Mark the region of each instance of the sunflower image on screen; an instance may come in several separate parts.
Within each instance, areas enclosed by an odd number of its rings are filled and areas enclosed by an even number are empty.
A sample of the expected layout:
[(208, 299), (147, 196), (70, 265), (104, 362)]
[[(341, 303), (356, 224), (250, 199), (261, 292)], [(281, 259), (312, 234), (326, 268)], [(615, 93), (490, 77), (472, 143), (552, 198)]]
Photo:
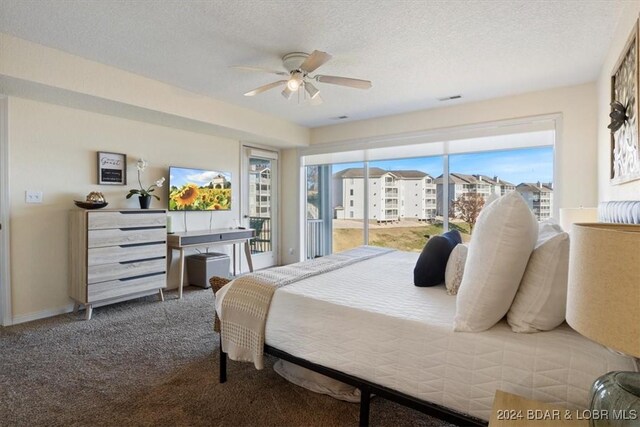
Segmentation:
[(169, 174), (169, 211), (176, 211), (231, 210), (231, 174), (227, 172), (213, 171), (185, 168), (171, 167)]

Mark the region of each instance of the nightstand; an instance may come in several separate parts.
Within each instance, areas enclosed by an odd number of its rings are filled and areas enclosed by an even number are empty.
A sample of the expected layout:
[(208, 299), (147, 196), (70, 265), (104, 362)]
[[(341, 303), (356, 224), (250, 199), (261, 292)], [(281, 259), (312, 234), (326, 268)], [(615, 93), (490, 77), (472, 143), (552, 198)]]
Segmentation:
[(577, 427), (581, 426), (586, 427), (589, 425), (589, 421), (583, 418), (589, 415), (589, 411), (571, 410), (558, 406), (524, 398), (520, 396), (497, 390), (494, 399), (491, 418), (489, 423), (489, 427), (526, 427), (546, 427), (569, 426)]

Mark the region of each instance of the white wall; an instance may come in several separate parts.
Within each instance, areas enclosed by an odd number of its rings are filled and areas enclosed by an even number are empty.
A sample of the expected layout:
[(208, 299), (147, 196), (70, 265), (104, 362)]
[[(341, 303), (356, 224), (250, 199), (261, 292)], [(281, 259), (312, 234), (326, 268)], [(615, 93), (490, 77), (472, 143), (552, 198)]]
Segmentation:
[[(11, 263), (13, 316), (18, 321), (66, 311), (71, 301), (67, 296), (68, 276), (68, 211), (74, 207), (73, 199), (82, 199), (91, 191), (103, 191), (110, 208), (137, 207), (137, 199), (124, 200), (128, 189), (137, 187), (135, 162), (140, 155), (149, 161), (150, 167), (143, 175), (143, 184), (148, 185), (162, 176), (168, 177), (168, 169), (170, 165), (231, 171), (233, 179), (232, 211), (228, 212), (205, 212), (190, 212), (186, 213), (189, 229), (205, 229), (209, 227), (209, 219), (213, 218), (213, 228), (233, 226), (233, 219), (239, 218), (239, 141), (195, 133), (18, 98), (9, 97), (9, 150), (11, 205)], [(96, 151), (124, 152), (128, 157), (128, 186), (96, 185)], [(24, 190), (44, 191), (43, 204), (25, 204)], [(173, 230), (178, 232), (184, 229), (182, 213), (172, 213)], [(167, 208), (166, 186), (159, 193), (161, 201), (153, 200), (152, 207)], [(170, 277), (170, 286), (177, 286), (177, 268)]]
[(295, 149), (281, 150), (280, 161), (280, 211), (280, 263), (285, 264), (295, 263), (302, 260), (303, 253), (301, 252), (304, 243), (302, 240), (303, 233), (301, 228), (305, 225), (298, 220), (303, 213), (306, 215), (306, 199), (304, 200), (300, 197), (301, 185), (301, 180), (306, 177), (302, 174), (299, 158)]
[(168, 84), (9, 35), (0, 32), (0, 93), (50, 102), (130, 118), (135, 116), (137, 120), (170, 125), (196, 131), (282, 147), (304, 146), (308, 144), (309, 130), (281, 118), (240, 107), (181, 89)]
[(598, 195), (599, 201), (621, 200), (640, 200), (640, 180), (613, 186), (610, 182), (610, 165), (611, 159), (610, 148), (610, 133), (607, 126), (610, 122), (609, 118), (611, 97), (611, 76), (615, 65), (623, 50), (632, 28), (638, 18), (640, 11), (640, 2), (628, 2), (617, 27), (615, 35), (604, 63), (597, 83), (598, 109), (597, 127), (598, 147)]

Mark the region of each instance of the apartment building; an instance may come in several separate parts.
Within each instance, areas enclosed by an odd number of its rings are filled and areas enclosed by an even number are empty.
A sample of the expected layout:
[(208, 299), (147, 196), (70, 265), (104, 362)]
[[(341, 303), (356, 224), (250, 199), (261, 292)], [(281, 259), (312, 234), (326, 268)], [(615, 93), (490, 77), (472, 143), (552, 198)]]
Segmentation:
[[(510, 191), (516, 190), (516, 186), (509, 182), (502, 180), (496, 176), (492, 178), (486, 175), (476, 174), (471, 175), (456, 173), (451, 173), (449, 177), (449, 184), (448, 199), (450, 207), (452, 202), (464, 194), (479, 194), (486, 200), (489, 195), (494, 194), (500, 196)], [(436, 179), (437, 191), (437, 198), (436, 202), (437, 208), (437, 215), (442, 216), (444, 207), (443, 202), (444, 192), (442, 175)]]
[[(426, 173), (418, 170), (386, 170), (372, 166), (369, 170), (369, 218), (382, 222), (391, 222), (406, 218), (411, 218), (423, 221), (430, 220), (443, 215), (443, 180), (442, 175), (435, 179)], [(544, 220), (552, 217), (553, 207), (553, 187), (551, 183), (522, 183), (517, 186), (496, 176), (492, 177), (476, 174), (451, 173), (449, 177), (449, 186), (448, 197), (449, 205), (464, 194), (480, 194), (485, 200), (492, 194), (500, 196), (510, 191), (520, 191), (538, 220)], [(364, 168), (348, 168), (333, 175), (333, 197), (334, 219), (364, 219)]]
[(539, 182), (535, 183), (522, 183), (517, 186), (516, 189), (524, 198), (538, 220), (541, 221), (548, 219), (553, 215), (553, 187), (552, 183), (544, 183)]
[(259, 163), (253, 163), (250, 165), (249, 180), (249, 213), (250, 217), (271, 217), (271, 170), (268, 163), (263, 164)]
[(429, 175), (421, 171), (415, 170), (394, 170), (392, 173), (397, 177), (397, 181), (399, 185), (400, 203), (400, 218), (412, 218), (421, 221), (432, 220), (436, 215), (436, 188), (435, 179)]
[[(434, 219), (436, 212), (436, 187), (434, 178), (423, 172), (415, 170), (399, 170), (389, 171), (372, 166), (369, 170), (369, 218), (381, 222), (391, 222), (406, 218), (425, 220)], [(334, 218), (339, 219), (364, 219), (364, 172), (364, 168), (348, 168), (333, 175), (333, 196)]]

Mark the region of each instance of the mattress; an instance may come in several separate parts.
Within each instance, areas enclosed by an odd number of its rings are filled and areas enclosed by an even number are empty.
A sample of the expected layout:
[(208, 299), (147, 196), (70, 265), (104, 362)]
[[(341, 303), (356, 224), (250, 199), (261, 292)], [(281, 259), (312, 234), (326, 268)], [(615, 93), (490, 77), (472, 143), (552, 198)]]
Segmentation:
[[(412, 273), (418, 254), (402, 252), (393, 252), (321, 275), (308, 278), (279, 289), (274, 293), (266, 325), (266, 343), (295, 356), (485, 420), (489, 419), (495, 390), (499, 389), (529, 398), (562, 405), (574, 409), (587, 408), (590, 385), (597, 377), (611, 370), (634, 370), (633, 359), (612, 352), (579, 334), (564, 324), (552, 331), (532, 334), (515, 334), (504, 320), (486, 332), (466, 333), (453, 331), (456, 298), (447, 294), (444, 287), (420, 288), (413, 286)], [(223, 316), (220, 310), (226, 287), (217, 293), (216, 310)]]

